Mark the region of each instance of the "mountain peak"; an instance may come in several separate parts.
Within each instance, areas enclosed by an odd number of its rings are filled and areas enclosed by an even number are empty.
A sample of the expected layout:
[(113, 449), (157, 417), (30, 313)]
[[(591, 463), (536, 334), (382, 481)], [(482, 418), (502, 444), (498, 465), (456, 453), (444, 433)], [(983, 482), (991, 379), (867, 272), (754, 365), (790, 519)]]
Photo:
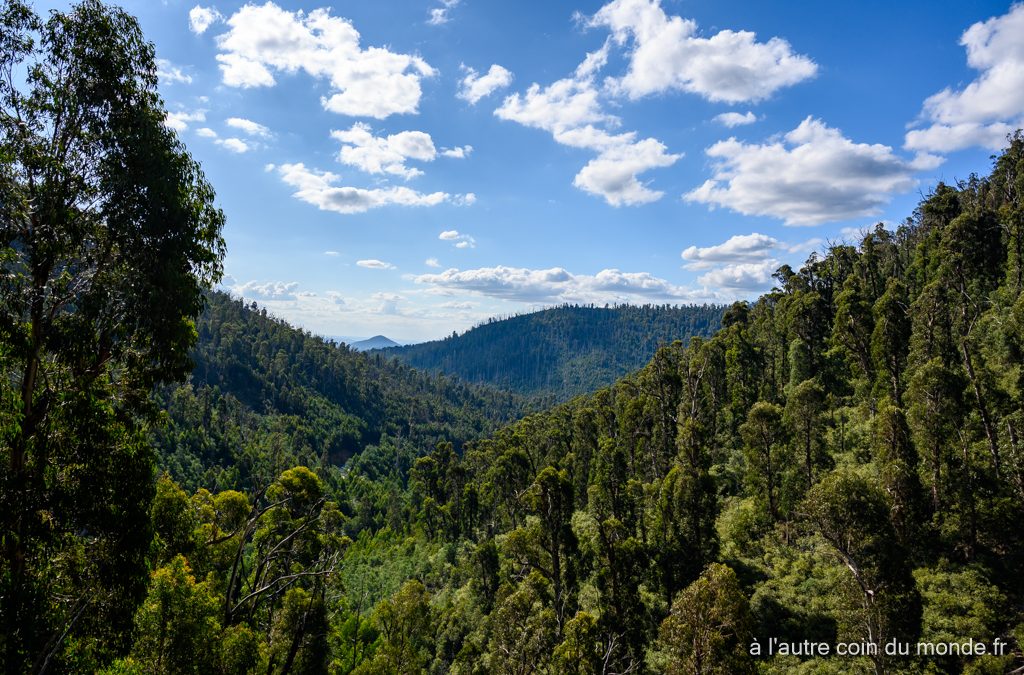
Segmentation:
[(400, 346), (399, 343), (383, 335), (377, 335), (367, 339), (348, 344), (350, 348), (357, 351), (366, 351), (376, 349), (385, 349)]

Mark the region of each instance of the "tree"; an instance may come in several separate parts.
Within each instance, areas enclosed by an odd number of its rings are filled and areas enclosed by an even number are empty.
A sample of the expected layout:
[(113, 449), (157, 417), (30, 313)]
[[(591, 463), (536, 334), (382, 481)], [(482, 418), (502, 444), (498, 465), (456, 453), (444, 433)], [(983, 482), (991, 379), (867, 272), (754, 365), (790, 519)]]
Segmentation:
[(814, 470), (827, 459), (821, 449), (821, 432), (823, 425), (822, 414), (826, 403), (824, 390), (814, 379), (802, 381), (791, 391), (787, 400), (784, 416), (804, 460), (807, 488), (814, 483)]
[[(21, 0), (9, 0), (0, 9), (0, 199), (0, 366), (4, 388), (1, 436), (0, 505), (4, 574), (0, 580), (5, 641), (0, 658), (9, 671), (53, 666), (68, 636), (86, 632), (94, 638), (86, 649), (101, 659), (125, 649), (132, 613), (145, 592), (145, 557), (151, 536), (147, 510), (153, 494), (152, 460), (143, 429), (151, 392), (156, 384), (181, 379), (189, 370), (188, 351), (196, 337), (193, 321), (203, 306), (203, 294), (221, 275), (223, 214), (213, 206), (214, 192), (173, 131), (164, 126), (165, 110), (158, 95), (154, 47), (145, 41), (136, 19), (97, 0), (87, 0), (42, 22)], [(83, 555), (62, 555), (81, 546)]]
[(871, 339), (871, 354), (878, 367), (878, 377), (876, 388), (879, 396), (888, 395), (896, 406), (902, 406), (902, 396), (903, 390), (902, 375), (905, 368), (910, 339), (911, 327), (907, 312), (906, 292), (902, 282), (897, 278), (888, 278), (886, 285), (886, 290), (873, 307), (875, 324)]
[(697, 580), (678, 594), (673, 603), (671, 613), (661, 624), (656, 650), (651, 659), (654, 670), (672, 675), (706, 675), (756, 672), (748, 651), (751, 637), (751, 624), (748, 601), (741, 589), (735, 572), (726, 565), (712, 563)]
[(217, 602), (212, 590), (206, 582), (197, 583), (188, 564), (182, 555), (178, 555), (167, 565), (154, 572), (148, 596), (136, 615), (136, 639), (132, 654), (148, 673), (199, 673), (208, 672), (215, 667), (217, 653), (215, 640), (220, 632)]
[(808, 520), (830, 546), (852, 577), (850, 596), (851, 616), (855, 617), (849, 629), (854, 638), (877, 644), (877, 654), (872, 656), (878, 673), (884, 672), (885, 662), (884, 644), (890, 640), (914, 642), (920, 633), (922, 605), (904, 549), (899, 543), (890, 521), (890, 511), (882, 490), (851, 470), (835, 470), (810, 489), (802, 508)]
[(903, 410), (892, 405), (888, 399), (883, 399), (873, 422), (874, 430), (874, 443), (880, 464), (881, 482), (888, 495), (891, 506), (891, 520), (901, 543), (912, 548), (923, 538), (924, 514), (925, 510), (923, 492), (918, 473), (919, 457), (910, 439), (910, 432)]
[(751, 486), (765, 501), (772, 521), (778, 521), (780, 514), (779, 493), (785, 466), (785, 459), (781, 456), (785, 438), (785, 431), (782, 424), (783, 409), (775, 404), (759, 400), (749, 411), (747, 419), (739, 429), (745, 444), (745, 455), (747, 463), (747, 478)]
[(430, 596), (423, 584), (415, 579), (406, 582), (394, 596), (381, 602), (374, 612), (374, 620), (380, 633), (380, 642), (373, 659), (360, 667), (356, 672), (383, 673), (419, 673), (424, 671), (429, 663), (433, 649), (434, 629), (431, 619)]

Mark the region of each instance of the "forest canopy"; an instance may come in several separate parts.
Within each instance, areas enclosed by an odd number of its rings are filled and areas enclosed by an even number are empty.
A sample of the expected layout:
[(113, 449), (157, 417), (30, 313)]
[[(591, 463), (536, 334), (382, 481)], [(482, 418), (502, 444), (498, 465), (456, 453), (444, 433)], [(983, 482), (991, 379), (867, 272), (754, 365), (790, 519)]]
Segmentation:
[[(196, 673), (846, 673), (1015, 672), (1024, 664), (1024, 448), (1024, 135), (1014, 134), (987, 174), (933, 187), (906, 221), (812, 255), (801, 268), (779, 267), (770, 293), (726, 308), (717, 332), (663, 345), (643, 367), (608, 386), (530, 415), (520, 396), (417, 370), (381, 354), (361, 354), (303, 332), (213, 288), (221, 276), (223, 215), (200, 168), (165, 122), (153, 52), (132, 16), (94, 0), (42, 19), (21, 2), (10, 0), (0, 8), (0, 523), (0, 666), (5, 672)], [(887, 645), (960, 645), (984, 643), (987, 652), (889, 651)], [(855, 655), (767, 648), (779, 644), (860, 645)]]

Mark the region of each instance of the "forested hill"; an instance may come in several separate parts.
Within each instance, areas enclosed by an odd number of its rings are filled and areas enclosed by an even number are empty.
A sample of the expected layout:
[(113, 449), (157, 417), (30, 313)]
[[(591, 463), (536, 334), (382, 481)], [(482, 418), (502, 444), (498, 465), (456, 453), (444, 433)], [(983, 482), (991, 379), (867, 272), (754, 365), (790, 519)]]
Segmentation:
[[(414, 637), (381, 635), (363, 672), (385, 672), (392, 666), (436, 672), (891, 673), (1021, 673), (1024, 625), (1024, 341), (1024, 141), (1019, 134), (988, 176), (935, 187), (906, 222), (891, 232), (879, 226), (856, 245), (835, 245), (797, 271), (782, 267), (778, 287), (752, 304), (734, 304), (715, 336), (661, 349), (647, 367), (614, 385), (524, 420), (459, 454), (444, 445), (415, 462), (408, 502), (388, 519), (458, 557), (444, 561), (428, 559), (375, 614), (382, 632), (400, 616), (421, 617)], [(350, 552), (395, 573), (410, 568), (407, 545), (392, 544), (391, 563), (378, 565), (387, 537)], [(829, 654), (769, 650), (768, 639), (793, 645), (811, 643), (829, 646)], [(985, 657), (949, 651), (950, 643), (984, 642)], [(853, 656), (837, 654), (835, 645), (859, 645)]]
[(485, 383), (525, 394), (548, 394), (561, 401), (606, 386), (649, 361), (658, 347), (695, 336), (706, 336), (718, 329), (724, 307), (711, 305), (693, 306), (628, 306), (604, 307), (566, 305), (501, 320), (491, 320), (460, 335), (453, 335), (442, 340), (388, 349), (384, 353), (394, 356), (416, 368), (453, 374), (469, 382)]
[(520, 416), (523, 400), (509, 393), (464, 383), (443, 375), (421, 373), (395, 360), (358, 352), (307, 333), (221, 292), (212, 292), (197, 325), (199, 340), (191, 355), (196, 366), (188, 383), (164, 390), (161, 395), (170, 423), (155, 433), (163, 467), (186, 486), (246, 484), (254, 473), (273, 475), (282, 466), (339, 464), (366, 447), (383, 443), (429, 448), (442, 439), (460, 443), (487, 434)]

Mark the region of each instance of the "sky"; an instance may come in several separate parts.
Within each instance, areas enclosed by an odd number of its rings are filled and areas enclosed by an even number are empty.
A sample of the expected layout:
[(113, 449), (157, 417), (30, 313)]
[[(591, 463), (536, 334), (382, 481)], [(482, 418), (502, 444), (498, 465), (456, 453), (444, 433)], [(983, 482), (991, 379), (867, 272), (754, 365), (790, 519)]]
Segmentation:
[[(196, 4), (177, 0), (125, 0), (156, 48), (167, 121), (203, 167), (227, 216), (224, 288), (315, 334), (356, 338), (380, 334), (405, 342), (442, 338), (487, 319), (564, 303), (686, 304), (755, 298), (773, 285), (772, 273), (784, 262), (795, 267), (833, 242), (852, 242), (877, 223), (897, 226), (935, 185), (986, 173), (1009, 132), (1024, 125), (1024, 4), (977, 1), (772, 2), (765, 0), (628, 0), (598, 1), (376, 0)], [(63, 2), (37, 2), (37, 9), (66, 8)]]

